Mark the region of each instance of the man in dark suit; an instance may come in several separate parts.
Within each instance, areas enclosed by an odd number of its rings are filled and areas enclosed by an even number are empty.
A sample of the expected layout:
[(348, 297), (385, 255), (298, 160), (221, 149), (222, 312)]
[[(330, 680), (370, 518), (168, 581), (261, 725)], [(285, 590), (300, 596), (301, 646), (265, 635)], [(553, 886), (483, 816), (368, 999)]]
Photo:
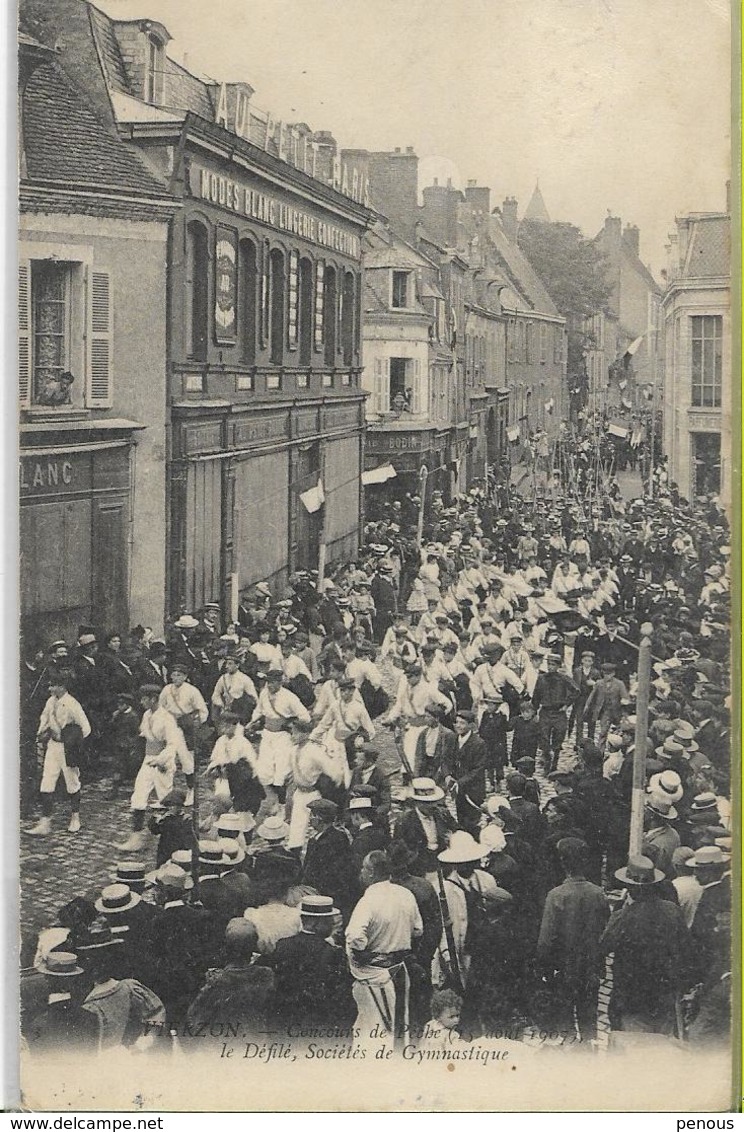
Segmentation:
[(452, 766), (457, 746), (457, 739), (454, 733), (442, 723), (447, 715), (442, 705), (432, 704), (424, 712), (427, 722), (426, 729), (419, 735), (414, 756), (414, 776), (419, 777), (429, 777), (441, 785), (444, 780), (443, 766)]
[(183, 1033), (185, 1047), (200, 1051), (206, 1048), (218, 1049), (222, 1044), (222, 1036), (238, 1026), (241, 1034), (248, 1036), (264, 1035), (268, 1028), (269, 1009), (273, 996), (275, 981), (271, 970), (253, 961), (257, 947), (257, 933), (253, 924), (242, 918), (232, 918), (226, 926), (224, 939), (225, 967), (208, 971), (204, 984), (189, 1006)]
[(349, 804), (349, 823), (352, 838), (351, 849), (357, 875), (361, 870), (362, 863), (369, 852), (385, 849), (389, 838), (387, 828), (376, 825), (372, 822), (373, 808), (372, 798), (366, 793), (351, 797)]
[(438, 869), (437, 853), (447, 847), (450, 833), (456, 828), (456, 822), (444, 804), (445, 791), (430, 778), (413, 778), (406, 808), (396, 821), (393, 838), (403, 841), (411, 852), (409, 867), (412, 875), (421, 876)]
[(392, 624), (397, 613), (397, 595), (391, 579), (393, 565), (383, 560), (378, 565), (377, 570), (372, 579), (370, 591), (375, 604), (375, 612), (373, 619), (374, 638), (377, 643), (382, 642), (388, 629)]
[(459, 711), (455, 722), (456, 742), (451, 761), (443, 767), (445, 783), (455, 796), (457, 816), (460, 827), (476, 835), (480, 818), (480, 807), (486, 796), (486, 771), (487, 753), (485, 744), (474, 729), (475, 717), (472, 711)]
[(355, 742), (352, 756), (353, 762), (349, 789), (352, 794), (361, 792), (360, 787), (374, 791), (372, 796), (376, 821), (386, 821), (391, 807), (391, 795), (390, 778), (393, 772), (385, 773), (378, 762), (380, 752), (373, 744), (363, 742), (361, 738)]
[(191, 885), (191, 878), (181, 867), (167, 863), (157, 874), (158, 900), (163, 912), (150, 925), (149, 937), (152, 960), (150, 988), (156, 993), (166, 1007), (168, 1022), (171, 1027), (181, 1023), (192, 1000), (202, 985), (208, 968), (214, 964), (218, 950), (212, 913), (205, 908), (186, 904), (186, 897)]
[(348, 919), (355, 899), (357, 880), (353, 859), (350, 852), (350, 839), (348, 833), (337, 825), (338, 807), (333, 801), (322, 798), (309, 803), (311, 835), (307, 847), (302, 876), (302, 881), (321, 894), (331, 896), (335, 904), (340, 910), (344, 920)]
[(278, 941), (274, 953), (260, 961), (274, 972), (276, 988), (269, 1012), (269, 1020), (279, 1032), (286, 1034), (294, 1026), (305, 1027), (310, 1019), (314, 1025), (328, 1028), (349, 1026), (354, 1019), (356, 1007), (351, 991), (352, 981), (343, 950), (329, 939), (341, 915), (330, 897), (307, 895), (300, 907), (302, 927), (301, 933)]
[(139, 685), (146, 684), (154, 684), (163, 688), (169, 683), (169, 676), (166, 664), (167, 651), (165, 643), (161, 641), (154, 641), (151, 645), (148, 652), (138, 663), (135, 670)]
[(526, 780), (523, 774), (516, 772), (507, 774), (505, 781), (507, 795), (510, 805), (511, 813), (520, 823), (519, 832), (532, 847), (538, 847), (543, 838), (545, 830), (545, 823), (539, 807), (525, 799)]

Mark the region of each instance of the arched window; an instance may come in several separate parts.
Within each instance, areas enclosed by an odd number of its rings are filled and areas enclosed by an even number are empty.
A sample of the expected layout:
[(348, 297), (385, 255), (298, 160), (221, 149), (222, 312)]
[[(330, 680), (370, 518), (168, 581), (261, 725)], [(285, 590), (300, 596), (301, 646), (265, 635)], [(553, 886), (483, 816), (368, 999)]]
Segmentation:
[(239, 246), (239, 275), (238, 284), (239, 298), (238, 329), (241, 361), (246, 365), (254, 365), (256, 361), (257, 317), (257, 249), (254, 241), (242, 239)]
[(325, 352), (324, 357), (325, 365), (330, 368), (334, 367), (336, 362), (337, 279), (336, 270), (331, 265), (326, 265), (324, 280), (324, 301), (323, 305), (324, 319), (324, 344)]
[(285, 315), (285, 257), (281, 250), (275, 249), (270, 252), (269, 270), (270, 278), (269, 282), (270, 302), (270, 362), (275, 365), (281, 365), (283, 361), (284, 331)]
[(311, 362), (313, 338), (313, 309), (314, 291), (313, 268), (312, 262), (307, 258), (301, 258), (299, 265), (299, 362), (300, 366), (309, 366)]
[(355, 282), (354, 275), (350, 272), (345, 272), (344, 280), (341, 335), (343, 358), (343, 364), (350, 367), (353, 363), (354, 343), (355, 290)]
[(206, 361), (207, 356), (209, 286), (209, 266), (208, 237), (206, 229), (200, 222), (193, 220), (188, 223), (186, 231), (186, 300), (185, 321), (187, 338), (186, 345), (187, 356), (195, 360)]

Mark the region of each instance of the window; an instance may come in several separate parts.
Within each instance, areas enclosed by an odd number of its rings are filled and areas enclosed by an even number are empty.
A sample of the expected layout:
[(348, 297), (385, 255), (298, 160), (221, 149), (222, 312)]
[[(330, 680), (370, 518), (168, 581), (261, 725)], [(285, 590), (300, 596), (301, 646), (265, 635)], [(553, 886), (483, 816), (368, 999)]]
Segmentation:
[(546, 363), (548, 354), (548, 328), (545, 323), (541, 323), (539, 328), (540, 340), (540, 363)]
[(302, 257), (299, 266), (299, 362), (301, 366), (310, 366), (312, 357), (313, 325), (313, 266), (311, 260)]
[(51, 259), (23, 261), (19, 264), (19, 402), (23, 406), (107, 408), (112, 403), (112, 337), (113, 319), (110, 273), (76, 261)]
[(691, 403), (693, 407), (717, 408), (721, 406), (722, 362), (722, 316), (693, 316), (691, 320), (692, 328), (692, 390)]
[(392, 308), (405, 308), (409, 306), (409, 283), (410, 273), (406, 271), (392, 271)]
[(341, 338), (344, 367), (353, 365), (355, 338), (355, 278), (351, 272), (345, 272), (344, 279), (343, 301), (341, 323)]
[(325, 365), (332, 369), (336, 363), (337, 300), (336, 270), (326, 264), (324, 275), (323, 310), (323, 329), (324, 357)]
[(690, 495), (719, 494), (721, 485), (721, 438), (720, 433), (694, 433), (690, 433), (692, 463), (690, 491)]
[(254, 365), (256, 361), (257, 271), (257, 247), (251, 240), (241, 240), (239, 248), (239, 305), (238, 330), (241, 360), (246, 365)]
[(164, 47), (157, 38), (151, 35), (147, 37), (146, 50), (146, 65), (145, 78), (144, 101), (153, 105), (161, 105), (163, 97), (164, 59)]
[(269, 257), (269, 290), (270, 310), (269, 314), (270, 354), (270, 362), (275, 365), (281, 365), (283, 361), (284, 331), (285, 315), (285, 257), (279, 249), (273, 249)]
[(554, 342), (553, 359), (555, 363), (562, 363), (563, 359), (563, 329), (560, 327), (554, 327)]
[(206, 228), (198, 221), (191, 221), (186, 228), (186, 267), (185, 278), (186, 294), (185, 299), (186, 351), (189, 358), (203, 361), (207, 360), (209, 267), (208, 240)]

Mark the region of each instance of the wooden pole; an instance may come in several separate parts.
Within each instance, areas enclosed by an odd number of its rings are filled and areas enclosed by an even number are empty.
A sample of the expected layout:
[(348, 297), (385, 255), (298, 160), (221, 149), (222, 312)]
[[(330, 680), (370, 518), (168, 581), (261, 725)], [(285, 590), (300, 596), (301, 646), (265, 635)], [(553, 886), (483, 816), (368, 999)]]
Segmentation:
[(428, 476), (428, 468), (424, 463), (420, 470), (420, 485), (419, 489), (420, 499), (417, 532), (417, 546), (420, 550), (423, 540), (423, 531), (425, 511), (426, 488)]
[(641, 627), (641, 637), (638, 657), (635, 744), (633, 763), (631, 814), (629, 844), (629, 856), (641, 856), (646, 778), (646, 753), (648, 733), (648, 709), (650, 689), (652, 634), (653, 629), (651, 623), (644, 623)]

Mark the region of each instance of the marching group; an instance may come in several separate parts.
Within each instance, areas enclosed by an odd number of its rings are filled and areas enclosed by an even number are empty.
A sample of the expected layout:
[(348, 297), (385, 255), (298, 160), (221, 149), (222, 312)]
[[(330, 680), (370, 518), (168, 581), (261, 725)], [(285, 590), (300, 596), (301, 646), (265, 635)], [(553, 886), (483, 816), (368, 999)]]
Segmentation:
[[(39, 935), (34, 961), (22, 984), (24, 1039), (32, 1053), (72, 1045), (91, 1050), (200, 1048), (237, 1026), (243, 1035), (387, 1035), (393, 1044), (416, 1032), (433, 1048), (445, 1050), (495, 1032), (523, 1036), (535, 1029), (591, 1048), (603, 1010), (612, 1032), (696, 1043), (727, 1042), (729, 1033), (731, 841), (729, 699), (730, 550), (727, 519), (715, 498), (682, 499), (673, 484), (656, 481), (654, 493), (626, 503), (608, 489), (590, 507), (555, 484), (527, 499), (488, 480), (449, 504), (435, 491), (421, 549), (408, 538), (410, 501), (382, 506), (357, 558), (320, 582), (310, 572), (293, 575), (281, 601), (261, 583), (240, 604), (237, 622), (223, 626), (218, 604), (177, 618), (161, 641), (142, 628), (105, 636), (83, 625), (74, 651), (62, 640), (23, 661), (21, 741), (27, 781), (40, 769), (40, 818), (25, 834), (43, 839), (53, 832), (55, 789), (63, 777), (72, 836), (85, 821), (85, 783), (107, 777), (112, 797), (129, 794), (132, 830), (112, 859), (110, 885), (74, 896)], [(650, 622), (652, 656), (642, 851), (628, 857), (640, 625)]]

